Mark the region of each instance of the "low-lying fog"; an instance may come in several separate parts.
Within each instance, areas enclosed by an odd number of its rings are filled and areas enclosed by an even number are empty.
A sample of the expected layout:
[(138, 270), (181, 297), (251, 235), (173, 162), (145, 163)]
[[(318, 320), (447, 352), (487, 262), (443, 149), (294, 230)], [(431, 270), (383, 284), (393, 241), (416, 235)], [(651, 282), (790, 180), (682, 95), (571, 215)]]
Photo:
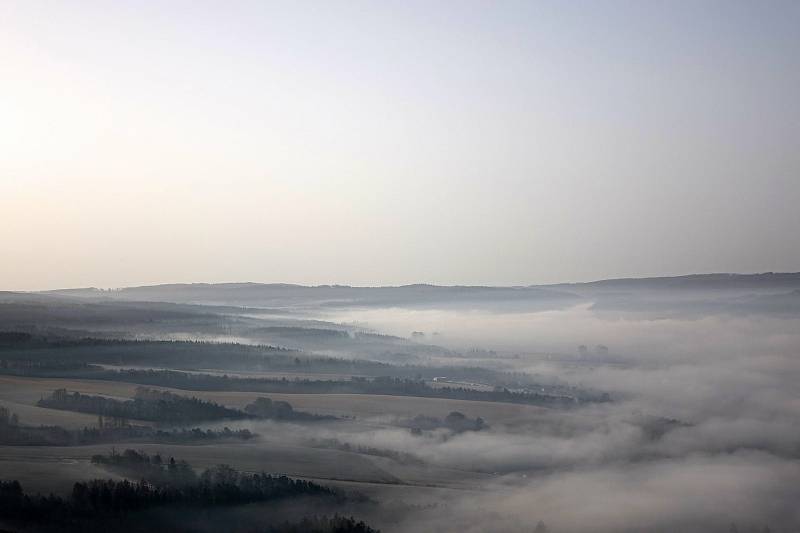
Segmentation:
[[(544, 412), (531, 423), (507, 425), (488, 422), (491, 429), (448, 436), (413, 436), (401, 429), (389, 428), (330, 436), (344, 441), (410, 453), (438, 466), (494, 473), (498, 479), (486, 492), (472, 493), (436, 513), (423, 514), (425, 521), (408, 525), (407, 530), (495, 531), (543, 521), (551, 531), (606, 531), (635, 530), (726, 531), (732, 522), (741, 531), (768, 526), (775, 531), (794, 531), (800, 524), (800, 345), (800, 320), (794, 317), (715, 315), (656, 318), (633, 314), (603, 314), (583, 305), (564, 310), (523, 313), (445, 310), (375, 309), (341, 311), (324, 318), (406, 337), (417, 330), (416, 340), (466, 352), (475, 347), (480, 364), (552, 377), (609, 392), (616, 401), (567, 412)], [(479, 364), (461, 356), (439, 362)]]
[[(336, 413), (356, 416), (327, 423), (243, 422), (261, 436), (245, 446), (288, 446), (313, 478), (314, 447), (333, 447), (327, 458), (351, 449), (366, 457), (346, 456), (385, 475), (379, 479), (396, 489), (417, 493), (416, 503), (435, 486), (437, 497), (401, 513), (387, 513), (384, 500), (367, 519), (387, 532), (442, 531), (446, 532), (533, 531), (540, 520), (554, 533), (641, 531), (724, 532), (800, 532), (800, 325), (800, 289), (783, 287), (744, 297), (741, 293), (676, 291), (631, 292), (632, 296), (584, 296), (527, 306), (527, 299), (508, 306), (473, 298), (470, 303), (440, 300), (411, 305), (336, 307), (317, 297), (288, 316), (261, 315), (254, 306), (239, 314), (234, 306), (201, 318), (193, 306), (182, 307), (183, 320), (145, 321), (157, 308), (134, 302), (118, 309), (104, 303), (82, 308), (85, 313), (115, 312), (137, 318), (130, 336), (229, 340), (276, 345), (351, 359), (375, 359), (417, 373), (422, 365), (440, 366), (481, 367), (530, 375), (529, 380), (480, 371), (472, 372), (486, 391), (501, 383), (510, 387), (561, 384), (608, 393), (611, 401), (589, 401), (569, 408), (468, 401), (435, 403), (432, 398), (418, 398), (413, 408), (399, 408), (400, 397), (386, 396), (361, 397), (371, 408), (361, 411), (349, 407)], [(414, 432), (398, 414), (413, 409), (435, 411), (441, 405), (457, 405), (470, 420), (482, 416), (487, 427), (456, 430), (446, 424)], [(311, 367), (291, 368), (283, 368), (290, 376), (331, 379)], [(217, 372), (250, 372), (245, 367), (214, 367)], [(333, 367), (338, 379), (348, 380), (351, 369)], [(352, 373), (386, 372), (385, 367), (352, 369)], [(324, 288), (325, 295), (332, 291), (350, 295), (349, 288)], [(413, 414), (442, 417), (448, 413), (419, 412)], [(364, 331), (397, 336), (360, 335)], [(391, 302), (412, 300), (416, 293)], [(343, 461), (336, 475), (349, 467)], [(370, 419), (367, 413), (387, 413)]]

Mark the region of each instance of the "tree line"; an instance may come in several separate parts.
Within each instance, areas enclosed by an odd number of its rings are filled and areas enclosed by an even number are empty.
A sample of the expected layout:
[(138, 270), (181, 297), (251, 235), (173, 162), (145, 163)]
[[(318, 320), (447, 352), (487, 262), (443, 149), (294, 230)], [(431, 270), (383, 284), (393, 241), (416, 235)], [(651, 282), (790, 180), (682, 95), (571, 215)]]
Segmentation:
[[(108, 380), (196, 391), (228, 391), (274, 393), (323, 394), (365, 394), (407, 396), (536, 405), (554, 407), (570, 407), (582, 402), (576, 397), (524, 391), (516, 391), (501, 387), (488, 391), (462, 387), (431, 387), (424, 380), (383, 376), (372, 378), (354, 377), (348, 380), (326, 380), (236, 377), (169, 370), (125, 369), (121, 370), (104, 370), (85, 374), (77, 373), (70, 377)], [(611, 401), (606, 394), (585, 401)]]
[[(523, 373), (506, 373), (475, 366), (450, 366), (438, 367), (410, 364), (391, 364), (373, 360), (349, 359), (312, 355), (297, 350), (265, 345), (253, 345), (199, 341), (143, 340), (87, 338), (65, 338), (11, 331), (0, 331), (0, 372), (21, 375), (44, 375), (48, 372), (55, 377), (58, 372), (87, 371), (86, 366), (91, 364), (151, 366), (189, 370), (204, 368), (250, 371), (307, 372), (427, 379), (445, 375), (452, 379), (496, 383), (509, 388), (523, 388), (527, 386), (543, 386), (532, 381), (530, 376)], [(375, 334), (359, 333), (356, 337), (383, 337)], [(565, 392), (570, 388), (559, 384), (558, 389)], [(60, 377), (73, 377), (67, 373)]]
[(250, 440), (258, 435), (247, 429), (232, 429), (225, 427), (220, 430), (193, 428), (156, 429), (148, 426), (131, 425), (124, 419), (114, 419), (106, 420), (100, 415), (97, 427), (85, 427), (81, 429), (67, 429), (60, 426), (28, 426), (23, 424), (15, 413), (11, 413), (7, 408), (0, 406), (0, 445), (31, 446), (70, 446), (129, 441), (161, 442), (168, 443), (185, 443), (203, 441), (230, 440)]
[[(160, 486), (145, 482), (98, 480), (75, 483), (69, 497), (25, 493), (19, 481), (0, 481), (0, 521), (31, 531), (68, 531), (97, 532), (114, 530), (118, 532), (152, 530), (191, 531), (192, 527), (181, 528), (174, 519), (163, 525), (168, 519), (164, 514), (142, 514), (151, 509), (181, 512), (192, 507), (206, 510), (218, 507), (277, 501), (308, 496), (336, 501), (340, 496), (328, 488), (311, 482), (264, 474), (241, 474), (227, 467), (216, 467), (203, 473), (195, 483), (181, 486)], [(307, 517), (296, 523), (289, 522), (260, 529), (265, 532), (282, 533), (305, 531), (317, 531), (321, 533), (378, 533), (363, 522), (350, 518), (336, 516), (330, 519), (323, 517)]]
[[(113, 450), (109, 455), (94, 455), (91, 462), (138, 481), (98, 479), (75, 483), (69, 497), (25, 493), (19, 481), (0, 481), (0, 520), (35, 530), (82, 531), (139, 531), (141, 525), (156, 529), (182, 530), (171, 522), (168, 527), (159, 528), (159, 514), (142, 514), (146, 511), (157, 509), (182, 512), (192, 508), (207, 510), (256, 503), (275, 502), (300, 498), (315, 498), (333, 505), (341, 505), (349, 501), (363, 501), (363, 497), (349, 496), (337, 490), (309, 481), (264, 473), (244, 473), (224, 464), (207, 469), (198, 475), (187, 462), (128, 449), (120, 454)], [(298, 523), (287, 522), (270, 527), (247, 530), (280, 533), (300, 531), (318, 531), (322, 533), (371, 533), (376, 531), (355, 519), (336, 516), (332, 518), (306, 517)], [(311, 529), (302, 529), (307, 524)]]
[(57, 389), (49, 396), (38, 401), (37, 406), (42, 407), (96, 414), (121, 419), (135, 419), (159, 422), (178, 423), (187, 423), (210, 420), (251, 418), (242, 411), (226, 407), (213, 402), (191, 397), (177, 395), (169, 392), (139, 387), (132, 400), (119, 400), (102, 396), (86, 395), (76, 392), (71, 393), (64, 389)]
[[(95, 414), (99, 415), (98, 429), (103, 429), (111, 425), (112, 429), (130, 427), (128, 420), (133, 419), (180, 424), (205, 420), (257, 418), (305, 422), (336, 419), (332, 416), (325, 416), (294, 410), (290, 403), (283, 401), (274, 401), (265, 397), (258, 398), (242, 410), (225, 407), (214, 402), (144, 387), (137, 387), (133, 400), (121, 400), (58, 389), (48, 396), (39, 400), (36, 406)], [(234, 436), (249, 438), (250, 434), (240, 433)], [(202, 434), (194, 432), (198, 438), (204, 438)], [(112, 421), (109, 425), (103, 417)], [(231, 436), (232, 432), (228, 429), (227, 436)]]

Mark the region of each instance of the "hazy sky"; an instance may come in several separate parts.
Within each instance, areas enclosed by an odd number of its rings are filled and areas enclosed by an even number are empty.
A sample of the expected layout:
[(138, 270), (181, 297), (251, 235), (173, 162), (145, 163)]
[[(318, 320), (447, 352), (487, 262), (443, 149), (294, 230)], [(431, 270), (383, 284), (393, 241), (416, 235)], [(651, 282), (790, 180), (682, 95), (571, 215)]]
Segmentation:
[(412, 282), (521, 284), (614, 277), (718, 271), (800, 271), (800, 2), (736, 1), (526, 2), (72, 2), (0, 1), (0, 289), (32, 289), (94, 285), (102, 287), (177, 281), (275, 281), (305, 283), (394, 284)]

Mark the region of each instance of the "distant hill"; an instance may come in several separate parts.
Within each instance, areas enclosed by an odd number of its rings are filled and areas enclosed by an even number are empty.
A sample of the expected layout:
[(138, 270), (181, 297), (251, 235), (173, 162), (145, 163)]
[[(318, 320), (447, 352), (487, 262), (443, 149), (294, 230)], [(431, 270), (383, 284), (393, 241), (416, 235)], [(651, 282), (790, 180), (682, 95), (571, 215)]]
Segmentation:
[(592, 309), (598, 311), (646, 313), (654, 317), (678, 314), (699, 316), (714, 314), (752, 314), (795, 315), (800, 314), (800, 273), (727, 274), (723, 273), (666, 277), (601, 280), (593, 282), (552, 285), (552, 289), (568, 291), (593, 302)]
[(674, 290), (711, 291), (727, 290), (738, 291), (787, 291), (800, 289), (800, 273), (771, 273), (745, 274), (718, 273), (708, 274), (699, 274), (669, 277), (633, 278), (612, 279), (581, 283), (568, 283), (543, 286), (551, 289), (583, 292), (587, 290)]
[[(698, 309), (717, 310), (735, 303), (739, 308), (750, 307), (739, 302), (716, 302), (717, 298), (748, 297), (785, 294), (775, 305), (793, 308), (796, 296), (791, 293), (800, 289), (800, 273), (725, 274), (720, 273), (665, 277), (612, 279), (589, 282), (509, 287), (487, 286), (444, 286), (424, 284), (377, 287), (358, 287), (339, 285), (306, 286), (289, 284), (235, 283), (208, 284), (204, 283), (155, 285), (106, 290), (92, 288), (59, 290), (28, 294), (30, 299), (39, 294), (64, 298), (143, 302), (158, 302), (281, 309), (364, 307), (402, 307), (425, 308), (469, 307), (504, 310), (556, 309), (588, 301), (599, 302), (606, 307), (633, 307), (640, 309), (663, 308), (666, 302), (678, 299), (688, 301), (706, 300)], [(753, 307), (771, 308), (774, 302), (761, 301)], [(6, 293), (7, 298), (16, 293)], [(20, 292), (18, 298), (26, 298)]]
[(236, 283), (211, 284), (198, 283), (194, 284), (174, 284), (124, 288), (109, 291), (90, 288), (47, 291), (49, 295), (136, 301), (146, 301), (262, 307), (369, 307), (466, 305), (472, 304), (480, 306), (525, 304), (529, 306), (538, 302), (559, 303), (568, 303), (580, 300), (578, 296), (563, 290), (541, 287), (440, 286), (423, 284), (389, 287), (356, 287), (337, 285), (309, 286), (282, 284)]

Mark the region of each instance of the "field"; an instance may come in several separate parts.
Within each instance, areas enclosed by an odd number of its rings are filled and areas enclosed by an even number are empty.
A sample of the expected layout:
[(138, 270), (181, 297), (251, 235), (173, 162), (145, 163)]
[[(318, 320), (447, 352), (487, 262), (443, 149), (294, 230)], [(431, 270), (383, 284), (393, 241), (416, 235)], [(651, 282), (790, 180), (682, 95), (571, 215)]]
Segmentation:
[[(288, 401), (297, 409), (325, 415), (344, 416), (355, 416), (359, 418), (390, 416), (412, 417), (421, 414), (442, 417), (453, 411), (460, 411), (473, 417), (480, 416), (490, 424), (499, 423), (513, 423), (532, 419), (543, 412), (544, 408), (533, 406), (490, 402), (399, 396), (355, 394), (288, 394), (272, 393), (188, 391), (159, 387), (152, 387), (214, 401), (227, 406), (241, 408), (260, 396), (267, 396), (275, 400)], [(0, 376), (0, 400), (32, 406), (42, 397), (59, 388), (90, 394), (121, 398), (132, 398), (138, 385), (111, 381)]]
[[(0, 446), (0, 466), (3, 478), (15, 478), (32, 490), (68, 492), (74, 480), (109, 476), (106, 472), (88, 463), (91, 455), (129, 448), (185, 459), (200, 470), (223, 462), (243, 471), (264, 471), (327, 482), (372, 496), (424, 500), (427, 492), (477, 490), (493, 477), (487, 474), (423, 465), (403, 464), (390, 458), (311, 446), (298, 441), (286, 442), (286, 434), (278, 423), (254, 427), (261, 436), (253, 441), (182, 445), (142, 443), (138, 442), (66, 447), (31, 446), (24, 447)], [(331, 424), (352, 431), (362, 431), (380, 427), (380, 420), (390, 417), (413, 417), (420, 414), (442, 417), (455, 410), (482, 417), (491, 423), (506, 423), (537, 416), (543, 409), (531, 406), (469, 401), (375, 395), (339, 394), (260, 394), (251, 392), (193, 392), (155, 387), (181, 394), (188, 394), (229, 406), (242, 408), (259, 396), (288, 401), (296, 409), (315, 413), (349, 417), (347, 421)], [(133, 397), (137, 385), (110, 381), (0, 376), (0, 403), (18, 414), (24, 423), (30, 425), (59, 425), (69, 428), (95, 427), (98, 418), (93, 415), (35, 407), (36, 400), (59, 388), (90, 394), (121, 398)], [(247, 422), (213, 424), (234, 427), (250, 426)]]

